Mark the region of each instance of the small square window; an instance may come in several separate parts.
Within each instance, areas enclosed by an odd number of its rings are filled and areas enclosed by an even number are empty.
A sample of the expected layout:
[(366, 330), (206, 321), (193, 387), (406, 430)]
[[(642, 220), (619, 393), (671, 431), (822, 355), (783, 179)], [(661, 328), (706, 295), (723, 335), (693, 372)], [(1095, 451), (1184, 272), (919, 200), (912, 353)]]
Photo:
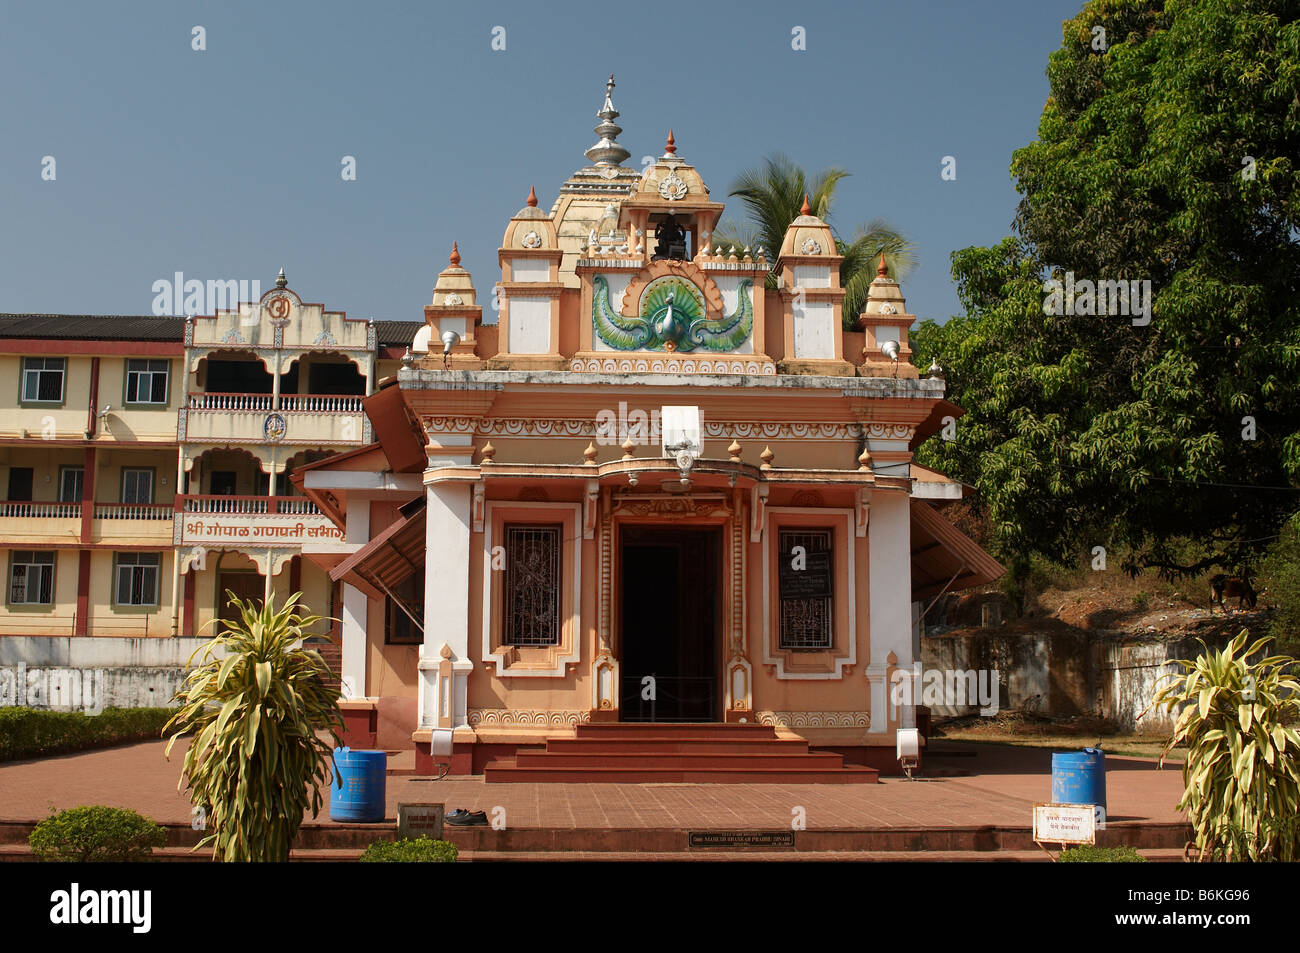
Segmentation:
[(22, 399), (25, 402), (48, 403), (62, 403), (64, 398), (65, 358), (23, 358)]
[(51, 605), (55, 570), (55, 552), (14, 551), (11, 564), (9, 592), (9, 603), (17, 605)]
[(116, 592), (116, 604), (123, 606), (152, 606), (158, 604), (158, 587), (161, 564), (161, 553), (124, 553), (117, 556), (115, 588)]
[(132, 359), (127, 361), (127, 375), (125, 399), (127, 403), (162, 404), (167, 403), (169, 362), (165, 360)]

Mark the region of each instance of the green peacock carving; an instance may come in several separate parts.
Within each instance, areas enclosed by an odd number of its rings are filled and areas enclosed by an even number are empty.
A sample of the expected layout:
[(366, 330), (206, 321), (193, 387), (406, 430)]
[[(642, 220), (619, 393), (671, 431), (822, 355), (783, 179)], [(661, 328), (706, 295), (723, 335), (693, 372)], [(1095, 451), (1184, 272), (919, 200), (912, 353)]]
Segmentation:
[(677, 277), (657, 279), (643, 291), (638, 317), (625, 318), (610, 305), (608, 284), (604, 277), (596, 275), (593, 284), (593, 318), (598, 337), (608, 345), (620, 350), (646, 349), (691, 352), (698, 348), (718, 352), (734, 350), (749, 337), (753, 326), (752, 279), (743, 279), (738, 288), (738, 302), (734, 312), (715, 321), (705, 318), (702, 294), (694, 285)]

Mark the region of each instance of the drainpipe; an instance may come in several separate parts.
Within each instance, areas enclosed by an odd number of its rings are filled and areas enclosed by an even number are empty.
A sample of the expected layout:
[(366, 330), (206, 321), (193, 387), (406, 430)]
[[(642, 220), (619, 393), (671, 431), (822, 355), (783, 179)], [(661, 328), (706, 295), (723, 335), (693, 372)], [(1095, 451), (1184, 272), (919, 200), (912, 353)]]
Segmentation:
[[(181, 577), (180, 568), (181, 560), (180, 545), (172, 546), (173, 562), (171, 610), (172, 624), (172, 637), (178, 636), (180, 623), (179, 614), (180, 583)], [(183, 448), (178, 445), (178, 453), (176, 479), (174, 487), (174, 498), (182, 495), (184, 475), (184, 465)], [(173, 520), (177, 518), (174, 512)]]

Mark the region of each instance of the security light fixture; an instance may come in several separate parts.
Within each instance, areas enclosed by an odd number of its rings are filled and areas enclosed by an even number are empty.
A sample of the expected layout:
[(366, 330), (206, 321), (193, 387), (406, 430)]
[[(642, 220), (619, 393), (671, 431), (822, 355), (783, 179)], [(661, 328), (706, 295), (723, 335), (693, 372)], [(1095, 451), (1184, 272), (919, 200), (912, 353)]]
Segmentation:
[(881, 350), (891, 361), (896, 363), (899, 361), (900, 351), (899, 343), (894, 340), (891, 339), (881, 342)]
[(441, 335), (441, 339), (444, 345), (443, 351), (444, 367), (447, 366), (449, 356), (453, 347), (460, 342), (460, 336), (456, 331), (448, 330)]

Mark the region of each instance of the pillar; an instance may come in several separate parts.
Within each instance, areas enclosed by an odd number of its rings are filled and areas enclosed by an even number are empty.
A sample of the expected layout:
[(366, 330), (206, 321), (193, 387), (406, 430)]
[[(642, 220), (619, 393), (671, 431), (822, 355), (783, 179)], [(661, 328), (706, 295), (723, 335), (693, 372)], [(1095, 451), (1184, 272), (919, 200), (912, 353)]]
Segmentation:
[[(471, 522), (471, 484), (433, 484), (426, 489), (425, 621), (424, 641), (420, 651), (418, 692), (420, 728), (437, 728), (439, 709), (447, 712), (453, 729), (467, 724), (467, 681), (471, 665), (468, 658), (469, 630), (469, 569)], [(444, 644), (449, 648), (454, 674), (449, 680), (437, 677), (445, 657), (441, 651)]]
[[(899, 725), (891, 722), (889, 675), (892, 666), (911, 673), (913, 660), (912, 631), (910, 536), (910, 499), (905, 491), (894, 492), (878, 489), (872, 493), (868, 535), (870, 628), (869, 663), (865, 672), (869, 682), (871, 723), (870, 732), (878, 737), (892, 732)], [(874, 743), (888, 743), (882, 738)], [(895, 660), (891, 667), (891, 652)]]

